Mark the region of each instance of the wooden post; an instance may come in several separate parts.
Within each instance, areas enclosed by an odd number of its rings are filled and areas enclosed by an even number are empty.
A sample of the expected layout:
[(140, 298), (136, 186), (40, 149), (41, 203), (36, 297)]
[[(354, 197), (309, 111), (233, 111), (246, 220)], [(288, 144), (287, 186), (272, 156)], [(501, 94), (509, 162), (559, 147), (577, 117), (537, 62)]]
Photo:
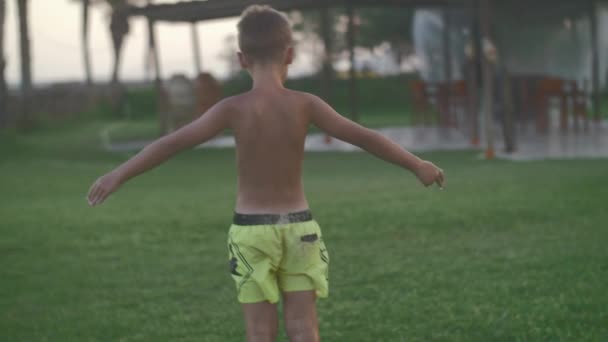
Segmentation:
[(601, 118), (600, 107), (600, 75), (599, 58), (598, 35), (597, 8), (595, 0), (589, 0), (590, 31), (591, 33), (591, 52), (592, 56), (591, 71), (591, 81), (592, 85), (591, 92), (593, 107), (594, 118), (598, 124)]
[(505, 146), (505, 151), (508, 153), (513, 153), (516, 149), (516, 141), (514, 119), (514, 107), (512, 89), (511, 76), (506, 66), (503, 66), (503, 90), (502, 88), (503, 96), (503, 106), (504, 110), (503, 115), (503, 134)]
[[(487, 144), (485, 153), (486, 159), (491, 159), (495, 158), (493, 121), (494, 111), (493, 84), (493, 70), (483, 48), (483, 40), (480, 59), (481, 57), (482, 67), (483, 89), (482, 93), (486, 144)], [(491, 37), (490, 28), (490, 21), (489, 17), (490, 13), (489, 4), (489, 0), (480, 0), (480, 7), (479, 16), (480, 24), (480, 28), (482, 39), (488, 39)]]
[(443, 25), (442, 38), (442, 46), (444, 69), (444, 82), (443, 86), (445, 90), (439, 92), (440, 96), (445, 98), (439, 100), (443, 105), (440, 106), (441, 115), (440, 124), (442, 126), (448, 126), (451, 124), (452, 116), (451, 110), (452, 74), (452, 63), (451, 40), (450, 34), (451, 16), (448, 8), (444, 8), (442, 12)]
[(472, 9), (474, 16), (472, 26), (472, 34), (473, 38), (472, 45), (473, 43), (474, 65), (477, 85), (481, 85), (483, 82), (482, 67), (483, 49), (483, 41), (480, 24), (481, 10), (480, 0), (472, 0), (475, 2), (473, 4), (474, 8)]
[(7, 113), (8, 103), (8, 89), (5, 77), (5, 69), (6, 63), (5, 59), (4, 40), (5, 32), (4, 28), (6, 8), (6, 4), (5, 0), (0, 0), (0, 128), (4, 126), (8, 121)]
[(111, 5), (112, 10), (110, 20), (110, 30), (112, 38), (114, 56), (114, 60), (112, 73), (111, 84), (113, 88), (115, 98), (114, 98), (116, 110), (122, 110), (124, 103), (124, 90), (120, 81), (120, 69), (125, 38), (129, 32), (129, 17), (127, 12), (128, 4), (121, 2), (112, 2)]
[(333, 68), (332, 57), (333, 45), (332, 36), (333, 34), (331, 26), (331, 20), (328, 7), (323, 7), (320, 11), (320, 22), (321, 34), (324, 46), (321, 76), (321, 96), (325, 101), (329, 102), (331, 95), (331, 83), (333, 76)]
[(158, 47), (156, 43), (156, 38), (154, 22), (153, 20), (148, 19), (148, 31), (149, 45), (150, 51), (152, 55), (154, 69), (155, 77), (155, 82), (158, 86), (162, 84), (161, 73), (161, 68), (160, 64)]
[[(159, 53), (156, 40), (154, 21), (148, 17), (147, 21), (148, 27), (148, 38), (149, 50), (152, 55), (155, 75), (155, 79), (154, 83), (157, 103), (157, 108), (159, 115), (160, 134), (163, 135), (168, 131), (168, 120), (165, 105), (165, 94), (163, 89)], [(148, 5), (151, 5), (151, 0), (148, 0)]]
[[(320, 22), (321, 34), (324, 46), (321, 76), (321, 96), (326, 102), (330, 103), (330, 101), (332, 90), (333, 68), (333, 60), (332, 56), (333, 48), (333, 31), (331, 25), (331, 20), (328, 6), (320, 9)], [(326, 144), (332, 143), (332, 136), (326, 135), (324, 140)]]
[(17, 0), (18, 10), (18, 17), (20, 37), (20, 52), (21, 74), (21, 117), (19, 118), (19, 122), (26, 127), (30, 125), (30, 114), (33, 89), (32, 85), (31, 62), (29, 28), (28, 22), (29, 18), (29, 12), (28, 10), (29, 0)]
[(358, 113), (358, 108), (357, 98), (358, 94), (357, 87), (357, 79), (355, 65), (355, 32), (354, 13), (354, 9), (352, 4), (348, 3), (346, 7), (348, 18), (347, 41), (349, 53), (350, 66), (349, 75), (349, 95), (351, 115), (351, 119), (356, 122), (360, 121), (359, 120)]
[(90, 92), (93, 84), (92, 77), (91, 62), (89, 46), (89, 20), (90, 0), (82, 0), (83, 5), (82, 10), (83, 10), (82, 17), (83, 18), (81, 31), (82, 35), (81, 40), (82, 38), (83, 59), (85, 72), (86, 82), (87, 87), (89, 92)]
[(482, 74), (482, 39), (480, 31), (479, 18), (480, 14), (479, 7), (479, 1), (474, 1), (472, 4), (473, 19), (471, 27), (471, 38), (472, 57), (469, 68), (469, 84), (471, 107), (471, 113), (469, 114), (471, 119), (471, 143), (477, 147), (480, 143), (480, 131), (479, 122), (480, 106), (479, 85), (483, 83)]
[(195, 22), (191, 23), (191, 34), (193, 50), (193, 54), (196, 74), (197, 77), (202, 72), (201, 57), (200, 50), (199, 37), (197, 28), (197, 24), (198, 23)]
[[(579, 99), (584, 96), (581, 96), (581, 89), (582, 85), (579, 86), (579, 80), (571, 80), (566, 82), (570, 88), (569, 96), (570, 100), (567, 104), (567, 109), (571, 114), (573, 122), (573, 128), (575, 132), (579, 132), (579, 121), (582, 115), (585, 121), (587, 117), (580, 114), (582, 114), (579, 109)], [(581, 42), (579, 38), (578, 30), (572, 27), (568, 27), (570, 35), (570, 38), (573, 48), (578, 51), (582, 50), (581, 47)]]

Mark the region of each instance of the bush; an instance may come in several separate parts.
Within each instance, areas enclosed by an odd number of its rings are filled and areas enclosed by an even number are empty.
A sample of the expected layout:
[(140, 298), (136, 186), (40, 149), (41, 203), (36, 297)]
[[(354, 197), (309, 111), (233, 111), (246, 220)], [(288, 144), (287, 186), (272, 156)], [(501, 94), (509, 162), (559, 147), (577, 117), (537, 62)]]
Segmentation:
[[(358, 95), (357, 100), (359, 107), (359, 112), (362, 119), (367, 115), (374, 115), (374, 113), (383, 112), (386, 116), (390, 113), (397, 116), (401, 113), (409, 113), (411, 107), (409, 97), (408, 84), (412, 76), (406, 75), (378, 78), (362, 78), (358, 79)], [(349, 80), (345, 79), (334, 79), (331, 85), (332, 89), (332, 93), (328, 102), (338, 111), (347, 116), (350, 112), (349, 85)], [(290, 79), (285, 83), (288, 88), (320, 95), (320, 88), (321, 84), (319, 78), (314, 76), (295, 79)], [(225, 96), (231, 96), (248, 90), (251, 86), (251, 80), (246, 74), (241, 73), (236, 77), (223, 83)]]

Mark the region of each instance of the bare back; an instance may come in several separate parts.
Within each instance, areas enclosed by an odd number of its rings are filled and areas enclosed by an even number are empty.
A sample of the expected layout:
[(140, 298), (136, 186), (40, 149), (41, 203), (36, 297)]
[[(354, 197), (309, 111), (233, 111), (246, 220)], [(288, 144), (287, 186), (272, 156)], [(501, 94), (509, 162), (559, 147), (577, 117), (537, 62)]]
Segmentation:
[(285, 89), (256, 89), (233, 98), (234, 110), (231, 122), (236, 141), (238, 176), (238, 192), (235, 211), (243, 213), (284, 213), (307, 209), (308, 205), (305, 197), (301, 178), (304, 146), (309, 120), (306, 103), (306, 97), (301, 93)]
[(217, 135), (227, 128), (232, 128), (236, 137), (238, 172), (238, 190), (236, 211), (243, 213), (285, 213), (308, 209), (301, 178), (304, 146), (308, 124), (313, 124), (331, 136), (359, 147), (387, 161), (403, 167), (413, 172), (426, 187), (436, 182), (442, 188), (444, 183), (443, 172), (432, 163), (419, 159), (379, 133), (361, 126), (343, 117), (323, 101), (314, 95), (293, 91), (280, 87), (253, 88), (250, 92), (221, 101), (193, 122), (147, 146), (138, 154), (96, 181), (89, 191), (88, 198), (90, 205), (100, 204), (124, 182), (162, 163), (180, 151), (199, 145)]

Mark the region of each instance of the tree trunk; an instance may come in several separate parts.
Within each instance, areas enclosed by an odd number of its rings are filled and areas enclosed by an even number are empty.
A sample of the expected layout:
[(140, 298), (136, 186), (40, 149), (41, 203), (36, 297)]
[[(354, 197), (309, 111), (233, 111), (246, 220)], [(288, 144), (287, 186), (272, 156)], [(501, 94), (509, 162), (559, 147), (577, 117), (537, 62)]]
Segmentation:
[(355, 17), (353, 5), (348, 4), (346, 9), (348, 18), (347, 38), (347, 42), (349, 53), (350, 68), (349, 73), (349, 99), (351, 114), (351, 119), (356, 122), (359, 122), (358, 113), (358, 103), (357, 99), (358, 95), (358, 90), (355, 60), (355, 22), (354, 23)]
[(446, 102), (444, 108), (440, 108), (440, 127), (449, 127), (453, 122), (451, 106), (452, 102), (452, 61), (451, 36), (450, 32), (451, 26), (451, 15), (449, 8), (444, 8), (442, 12), (443, 25), (442, 32), (442, 47), (443, 67), (445, 92), (440, 96), (444, 97), (442, 102)]
[(112, 106), (114, 111), (122, 114), (123, 112), (125, 101), (125, 92), (120, 81), (119, 74), (121, 61), (122, 49), (125, 36), (129, 33), (129, 27), (128, 18), (124, 11), (124, 4), (118, 4), (113, 6), (112, 7), (112, 11), (110, 27), (113, 45), (114, 59), (113, 69), (111, 83), (112, 101)]
[(125, 36), (129, 33), (129, 27), (128, 18), (124, 12), (124, 5), (121, 4), (113, 6), (112, 11), (110, 27), (111, 34), (113, 43), (114, 61), (112, 76), (112, 84), (116, 85), (120, 83), (119, 74), (123, 44)]
[(90, 54), (89, 45), (89, 18), (90, 0), (82, 0), (83, 7), (82, 8), (83, 12), (82, 13), (82, 49), (85, 75), (86, 79), (86, 84), (90, 91), (93, 85), (92, 75)]
[(88, 108), (92, 108), (96, 102), (96, 95), (92, 73), (92, 67), (89, 40), (90, 42), (90, 31), (89, 29), (91, 0), (82, 0), (82, 44), (83, 62), (85, 75), (86, 93), (86, 104)]
[[(485, 154), (486, 159), (494, 159), (495, 155), (494, 148), (494, 98), (493, 94), (494, 84), (494, 78), (492, 66), (490, 61), (485, 54), (483, 48), (481, 52), (483, 87), (482, 92), (482, 98), (484, 116), (485, 136), (487, 146)], [(481, 37), (489, 39), (491, 42), (490, 15), (490, 0), (481, 0), (479, 3), (480, 9), (479, 7), (480, 14), (479, 18), (480, 22)]]
[[(156, 103), (159, 116), (160, 136), (165, 135), (169, 129), (168, 106), (168, 101), (167, 96), (163, 89), (160, 60), (160, 56), (156, 42), (155, 22), (148, 18), (147, 25), (148, 23), (148, 50), (153, 62), (155, 76), (154, 81), (154, 85), (156, 96)], [(151, 5), (152, 1), (148, 0), (147, 4)]]
[(0, 0), (0, 127), (5, 126), (8, 121), (7, 114), (7, 105), (8, 99), (7, 86), (4, 73), (5, 69), (6, 63), (4, 55), (4, 28), (5, 16), (6, 4), (5, 0)]
[(394, 41), (393, 46), (395, 50), (395, 62), (397, 63), (397, 67), (399, 71), (399, 74), (401, 74), (401, 66), (403, 62), (404, 56), (404, 47), (399, 43), (401, 42), (395, 42)]
[(502, 91), (503, 103), (503, 132), (505, 147), (505, 152), (512, 153), (516, 151), (516, 141), (514, 121), (514, 107), (512, 89), (511, 80), (511, 76), (506, 66), (503, 70), (503, 87)]
[(589, 0), (589, 9), (591, 40), (591, 83), (592, 87), (591, 96), (592, 105), (595, 121), (599, 124), (601, 120), (601, 113), (600, 106), (601, 108), (600, 69), (600, 62), (599, 43), (598, 36), (599, 38), (598, 11), (596, 0)]
[(321, 96), (325, 101), (330, 102), (331, 100), (331, 93), (332, 89), (331, 84), (334, 75), (333, 68), (333, 60), (332, 56), (333, 52), (332, 25), (329, 8), (325, 7), (321, 9), (320, 21), (321, 33), (324, 46), (321, 75)]
[[(333, 35), (330, 9), (327, 6), (320, 9), (320, 25), (321, 37), (323, 41), (323, 52), (322, 59), (321, 76), (320, 78), (321, 82), (320, 86), (321, 96), (326, 102), (331, 103), (332, 91), (332, 81), (334, 77), (333, 62)], [(325, 143), (328, 144), (332, 142), (332, 136), (325, 134)], [(317, 53), (313, 54), (317, 56)]]
[(29, 126), (31, 123), (31, 110), (30, 106), (32, 95), (31, 57), (30, 50), (30, 44), (28, 22), (28, 0), (17, 0), (18, 7), (19, 29), (20, 36), (21, 70), (21, 115), (19, 119), (20, 124), (25, 127)]
[(199, 37), (197, 26), (197, 22), (193, 22), (192, 24), (191, 22), (191, 35), (194, 61), (196, 76), (197, 78), (202, 72), (202, 68), (200, 48)]

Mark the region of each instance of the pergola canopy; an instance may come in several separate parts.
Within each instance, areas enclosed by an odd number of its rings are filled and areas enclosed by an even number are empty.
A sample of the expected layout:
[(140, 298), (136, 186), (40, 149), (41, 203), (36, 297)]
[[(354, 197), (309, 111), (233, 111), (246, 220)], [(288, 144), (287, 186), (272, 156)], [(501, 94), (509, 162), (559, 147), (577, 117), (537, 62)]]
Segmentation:
[(171, 4), (158, 4), (143, 6), (130, 6), (127, 13), (131, 16), (144, 16), (157, 21), (178, 22), (192, 22), (237, 16), (248, 6), (256, 4), (264, 4), (269, 5), (278, 10), (286, 11), (300, 9), (314, 9), (330, 7), (343, 7), (347, 5), (356, 6), (418, 6), (433, 7), (456, 6), (465, 6), (472, 2), (468, 0), (351, 0), (347, 1), (343, 0), (269, 0), (265, 1), (253, 0), (208, 0), (206, 1), (183, 1)]
[[(264, 1), (254, 0), (209, 0), (205, 1), (185, 1), (169, 4), (155, 4), (143, 6), (128, 6), (126, 15), (133, 16), (144, 16), (155, 21), (176, 22), (193, 22), (237, 16), (248, 6), (261, 3), (269, 5), (279, 10), (286, 11), (300, 9), (314, 9), (332, 7), (357, 6), (355, 7), (370, 6), (432, 7), (467, 7), (472, 8), (478, 6), (479, 0), (268, 0)], [(505, 7), (505, 5), (519, 13), (526, 13), (537, 8), (553, 8), (557, 5), (574, 5), (574, 11), (571, 15), (584, 14), (585, 10), (580, 10), (587, 2), (590, 7), (595, 3), (608, 2), (608, 0), (589, 0), (585, 1), (573, 0), (490, 0), (491, 6)]]

